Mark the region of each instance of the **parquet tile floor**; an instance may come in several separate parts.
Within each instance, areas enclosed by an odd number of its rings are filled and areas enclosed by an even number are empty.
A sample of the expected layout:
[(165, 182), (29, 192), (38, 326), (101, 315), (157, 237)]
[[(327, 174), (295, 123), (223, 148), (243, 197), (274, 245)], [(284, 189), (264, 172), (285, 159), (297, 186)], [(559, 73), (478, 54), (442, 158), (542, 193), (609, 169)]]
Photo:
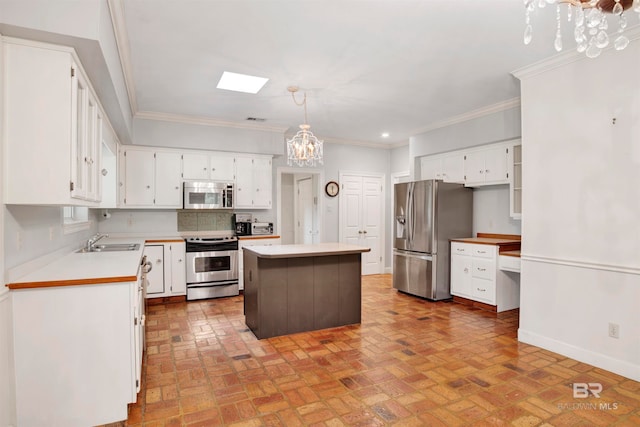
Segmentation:
[[(126, 426), (384, 426), (640, 426), (640, 383), (586, 364), (517, 341), (518, 311), (495, 314), (449, 302), (431, 302), (396, 292), (391, 286), (391, 275), (365, 276), (363, 281), (362, 324), (261, 340), (257, 340), (244, 324), (242, 296), (182, 303), (149, 305), (147, 315), (147, 354), (145, 358), (142, 389), (137, 404), (131, 406)], [(573, 398), (573, 382), (602, 384), (601, 397)]]

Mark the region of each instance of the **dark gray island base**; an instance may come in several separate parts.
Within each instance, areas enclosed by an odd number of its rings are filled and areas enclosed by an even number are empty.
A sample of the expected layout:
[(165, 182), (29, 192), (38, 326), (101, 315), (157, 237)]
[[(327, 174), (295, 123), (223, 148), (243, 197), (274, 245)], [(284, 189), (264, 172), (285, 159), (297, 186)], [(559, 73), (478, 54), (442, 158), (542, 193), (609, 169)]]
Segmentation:
[(259, 339), (358, 323), (361, 321), (361, 254), (370, 250), (365, 247), (335, 243), (326, 243), (311, 245), (252, 246), (244, 248), (244, 310), (246, 324)]

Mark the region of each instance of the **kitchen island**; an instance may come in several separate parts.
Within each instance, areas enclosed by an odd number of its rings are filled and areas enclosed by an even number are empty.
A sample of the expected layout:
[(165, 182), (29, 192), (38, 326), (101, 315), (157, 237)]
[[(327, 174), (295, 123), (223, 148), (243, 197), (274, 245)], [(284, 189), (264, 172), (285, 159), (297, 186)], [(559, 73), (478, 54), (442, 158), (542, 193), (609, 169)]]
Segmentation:
[(339, 243), (322, 243), (306, 245), (253, 246), (244, 248), (244, 308), (246, 324), (259, 339), (295, 333), (359, 323), (361, 319), (361, 254), (370, 251), (368, 247)]

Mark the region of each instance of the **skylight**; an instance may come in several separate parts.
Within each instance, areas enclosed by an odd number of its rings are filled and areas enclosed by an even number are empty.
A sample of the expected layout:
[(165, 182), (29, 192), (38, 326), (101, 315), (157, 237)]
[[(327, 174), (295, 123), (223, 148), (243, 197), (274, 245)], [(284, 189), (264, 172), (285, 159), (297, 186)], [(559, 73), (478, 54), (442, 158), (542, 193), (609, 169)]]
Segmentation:
[(229, 72), (225, 71), (217, 84), (217, 88), (227, 90), (255, 94), (260, 90), (269, 79), (265, 78), (241, 74)]

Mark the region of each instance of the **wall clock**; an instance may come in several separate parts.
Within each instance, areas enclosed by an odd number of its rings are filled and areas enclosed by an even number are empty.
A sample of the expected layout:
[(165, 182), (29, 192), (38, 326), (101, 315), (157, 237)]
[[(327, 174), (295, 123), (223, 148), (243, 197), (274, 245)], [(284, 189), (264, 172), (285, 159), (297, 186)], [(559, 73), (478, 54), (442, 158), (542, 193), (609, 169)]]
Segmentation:
[(330, 197), (334, 197), (338, 195), (339, 191), (339, 185), (337, 182), (333, 181), (329, 181), (325, 186), (325, 193)]

